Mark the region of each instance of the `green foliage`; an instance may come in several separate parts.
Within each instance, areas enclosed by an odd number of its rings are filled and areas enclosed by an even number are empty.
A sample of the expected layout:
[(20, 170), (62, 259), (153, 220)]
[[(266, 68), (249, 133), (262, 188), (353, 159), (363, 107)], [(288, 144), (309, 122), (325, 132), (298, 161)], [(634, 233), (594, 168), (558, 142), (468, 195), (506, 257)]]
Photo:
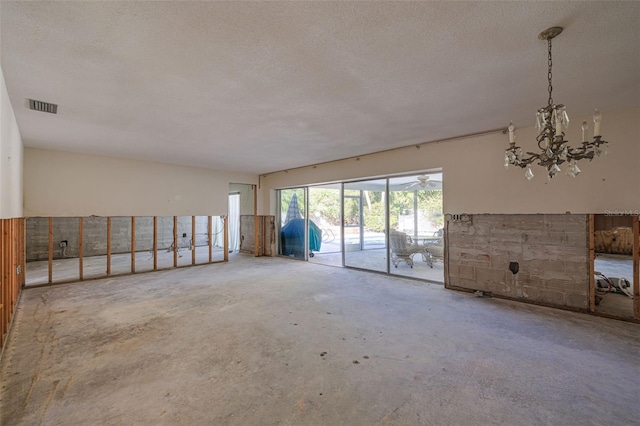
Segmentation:
[[(442, 190), (408, 190), (406, 191), (395, 191), (390, 194), (390, 203), (389, 207), (391, 228), (396, 229), (398, 225), (398, 217), (402, 215), (409, 215), (414, 214), (414, 195), (418, 200), (418, 213), (424, 216), (434, 229), (441, 229), (444, 224)], [(326, 225), (340, 226), (340, 191), (336, 189), (310, 188), (309, 209), (310, 219), (314, 220), (319, 215)], [(364, 227), (370, 231), (385, 232), (385, 217), (384, 196), (383, 192), (362, 191), (362, 205), (364, 220)], [(359, 221), (359, 198), (351, 198), (345, 197), (344, 214), (344, 222), (348, 225), (357, 226)], [(286, 215), (289, 204), (293, 194), (297, 194), (301, 212), (304, 212), (304, 190), (301, 188), (281, 190), (281, 209), (283, 221)], [(359, 195), (360, 191), (348, 190), (349, 195)]]
[(374, 203), (372, 199), (371, 210), (369, 211), (365, 210), (364, 221), (364, 227), (368, 230), (376, 232), (384, 232), (385, 228), (385, 217), (384, 204), (379, 201)]

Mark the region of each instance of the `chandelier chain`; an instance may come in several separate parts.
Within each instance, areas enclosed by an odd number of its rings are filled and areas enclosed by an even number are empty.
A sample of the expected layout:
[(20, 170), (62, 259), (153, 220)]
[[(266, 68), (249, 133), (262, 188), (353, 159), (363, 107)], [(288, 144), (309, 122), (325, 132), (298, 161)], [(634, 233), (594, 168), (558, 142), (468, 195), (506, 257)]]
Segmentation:
[(548, 104), (549, 106), (553, 105), (552, 92), (553, 89), (552, 84), (552, 43), (551, 39), (548, 39), (548, 94), (549, 92)]

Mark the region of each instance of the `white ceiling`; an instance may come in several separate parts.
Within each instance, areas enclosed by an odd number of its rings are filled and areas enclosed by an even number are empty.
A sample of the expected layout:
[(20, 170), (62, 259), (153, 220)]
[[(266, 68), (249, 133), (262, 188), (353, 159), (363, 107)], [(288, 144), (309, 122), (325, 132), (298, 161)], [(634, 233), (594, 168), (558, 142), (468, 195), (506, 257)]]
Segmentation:
[[(547, 43), (536, 38), (539, 32), (550, 26), (560, 25), (566, 29), (554, 42), (554, 100), (567, 105), (570, 116), (589, 114), (595, 106), (604, 111), (640, 105), (640, 2), (154, 2), (15, 2), (2, 0), (0, 7), (2, 68), (25, 146), (104, 155), (256, 173), (264, 173), (507, 126), (510, 119), (518, 126), (532, 125), (534, 111), (547, 103)], [(26, 97), (59, 104), (57, 116), (26, 109)]]

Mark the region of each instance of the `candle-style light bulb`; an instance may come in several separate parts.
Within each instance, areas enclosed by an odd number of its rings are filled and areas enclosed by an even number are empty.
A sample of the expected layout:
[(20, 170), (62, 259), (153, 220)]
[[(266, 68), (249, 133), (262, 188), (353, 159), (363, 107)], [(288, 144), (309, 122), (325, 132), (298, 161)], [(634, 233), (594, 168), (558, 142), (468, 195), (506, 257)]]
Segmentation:
[(587, 121), (583, 121), (582, 126), (582, 142), (587, 142), (587, 135), (588, 127)]
[(514, 136), (515, 125), (514, 127), (512, 120), (509, 124), (508, 128), (509, 134), (509, 142), (511, 143), (515, 143), (515, 134)]
[(600, 136), (600, 125), (602, 117), (602, 116), (600, 112), (596, 107), (593, 117), (594, 125), (594, 137)]
[(556, 110), (554, 109), (555, 122), (556, 126), (556, 136), (561, 136), (562, 134), (562, 111), (560, 110)]

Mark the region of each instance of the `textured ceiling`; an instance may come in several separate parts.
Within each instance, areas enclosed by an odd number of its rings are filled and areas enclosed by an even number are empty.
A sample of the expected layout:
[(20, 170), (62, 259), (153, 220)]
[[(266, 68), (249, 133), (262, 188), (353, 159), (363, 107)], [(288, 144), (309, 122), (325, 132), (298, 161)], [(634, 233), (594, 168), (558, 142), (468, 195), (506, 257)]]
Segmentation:
[[(0, 9), (2, 68), (25, 146), (123, 157), (228, 170), (263, 173), (502, 127), (512, 119), (518, 127), (532, 125), (534, 110), (546, 104), (547, 44), (537, 39), (539, 31), (560, 24), (566, 30), (554, 42), (554, 99), (566, 105), (571, 116), (587, 114), (596, 106), (603, 111), (640, 105), (640, 2), (80, 2), (1, 2)], [(26, 97), (59, 104), (57, 116), (27, 110)]]

